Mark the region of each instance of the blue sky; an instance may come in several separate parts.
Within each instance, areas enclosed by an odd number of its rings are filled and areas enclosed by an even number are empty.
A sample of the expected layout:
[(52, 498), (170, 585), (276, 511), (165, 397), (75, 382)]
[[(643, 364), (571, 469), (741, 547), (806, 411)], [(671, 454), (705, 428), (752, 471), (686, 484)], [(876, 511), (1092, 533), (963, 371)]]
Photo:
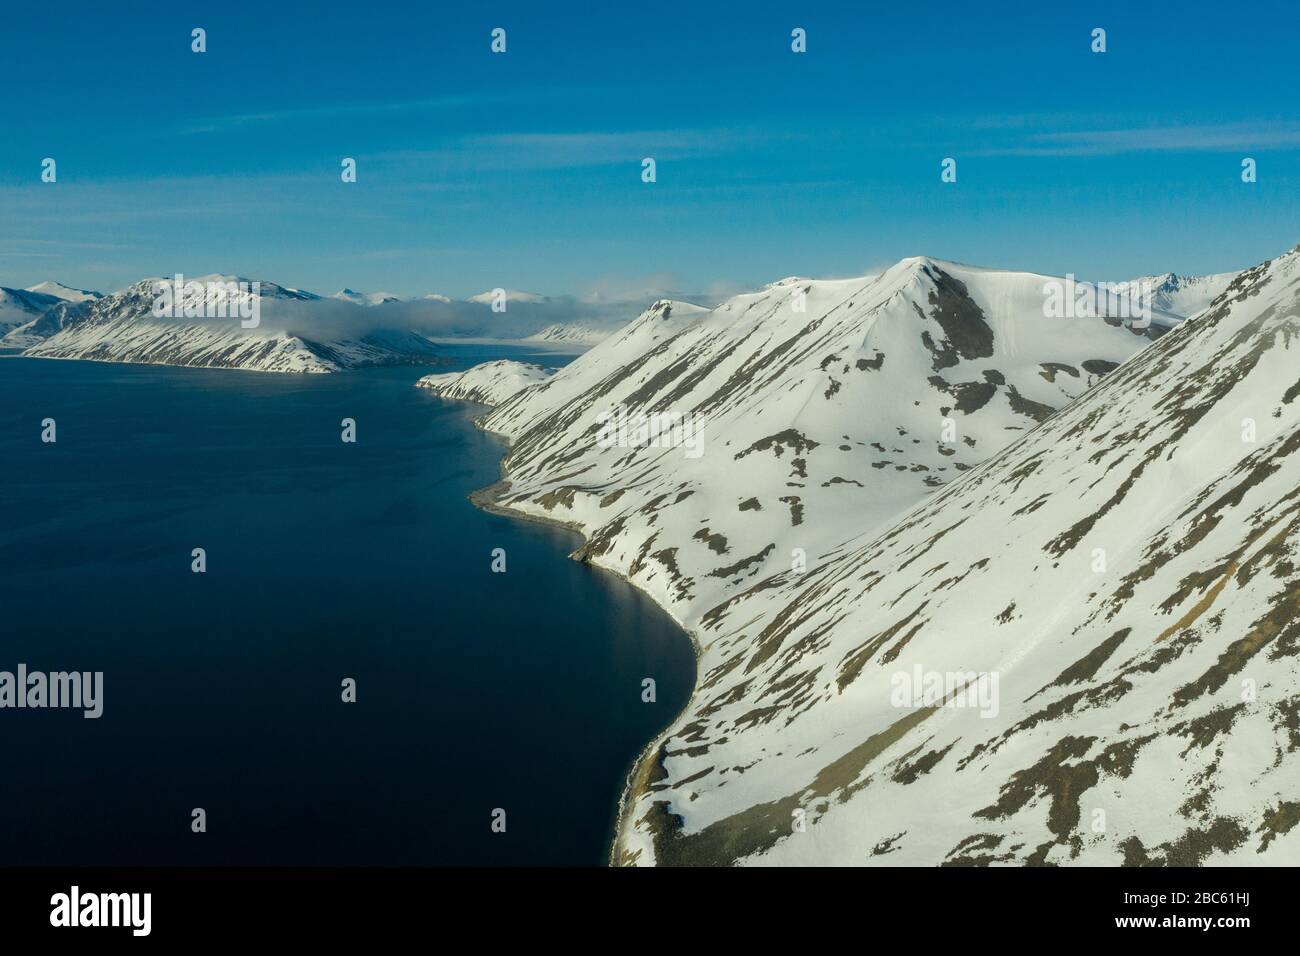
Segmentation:
[[(338, 289), (465, 295), (498, 286), (619, 299), (663, 291), (715, 295), (793, 274), (847, 277), (920, 253), (978, 264), (1105, 279), (1159, 271), (1210, 272), (1245, 267), (1300, 243), (1300, 123), (1295, 106), (1295, 40), (1300, 14), (1291, 3), (1005, 3), (585, 3), (132, 3), (11, 4), (0, 37), (6, 89), (0, 110), (0, 285), (20, 286), (47, 278), (108, 290), (152, 274), (234, 272), (322, 292)], [(490, 30), (507, 29), (507, 54), (490, 54)], [(357, 158), (358, 183), (340, 182), (341, 158)], [(1258, 183), (1240, 182), (1242, 157), (1258, 160)], [(958, 182), (940, 183), (942, 158), (957, 158)], [(57, 159), (58, 183), (40, 183), (40, 161)], [(190, 30), (207, 29), (208, 53), (190, 52)], [(808, 53), (791, 53), (790, 30), (807, 29)], [(642, 157), (656, 158), (658, 182), (640, 182)], [(1092, 28), (1107, 29), (1107, 53), (1089, 51)]]

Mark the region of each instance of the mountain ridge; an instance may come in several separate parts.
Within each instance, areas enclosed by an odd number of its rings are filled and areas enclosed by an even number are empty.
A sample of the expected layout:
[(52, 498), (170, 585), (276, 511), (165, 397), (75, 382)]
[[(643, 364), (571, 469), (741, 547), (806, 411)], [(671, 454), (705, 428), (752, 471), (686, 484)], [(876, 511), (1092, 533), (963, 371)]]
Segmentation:
[[(158, 317), (154, 312), (160, 279), (143, 279), (123, 291), (50, 314), (48, 326), (22, 353), (29, 357), (91, 360), (296, 373), (325, 373), (370, 365), (437, 364), (437, 348), (428, 339), (409, 331), (373, 329), (356, 336), (331, 334), (311, 335), (275, 327), (271, 322), (246, 329), (238, 315), (223, 307), (220, 318)], [(289, 314), (290, 324), (312, 324), (312, 310), (324, 300), (316, 294), (259, 281), (255, 298), (260, 306), (283, 304), (308, 311)], [(253, 283), (241, 277), (214, 274), (188, 280), (201, 283), (239, 283), (250, 290)], [(217, 302), (210, 288), (202, 305)]]
[[(1300, 513), (1294, 499), (1300, 446), (1290, 354), (1298, 349), (1300, 265), (1294, 252), (1241, 275), (1212, 310), (1157, 342), (1073, 404), (880, 533), (866, 536), (819, 569), (716, 609), (700, 640), (716, 646), (766, 598), (782, 609), (752, 644), (701, 662), (709, 704), (697, 700), (670, 730), (624, 819), (620, 861), (800, 862), (937, 864), (1062, 862), (1198, 864), (1212, 858), (1242, 862), (1296, 852), (1291, 812), (1300, 762), (1294, 717), (1297, 581), (1291, 556), (1300, 542)], [(968, 710), (890, 707), (889, 680), (918, 661), (938, 671), (1000, 673), (1017, 706), (1007, 718), (985, 722)], [(773, 773), (751, 744), (743, 780), (722, 793), (699, 783), (701, 767), (732, 765), (745, 711), (760, 701), (767, 671), (792, 691), (769, 696), (791, 752), (813, 742), (791, 728), (819, 713), (816, 747)], [(1207, 413), (1242, 388), (1261, 428), (1256, 442), (1242, 441), (1235, 411), (1217, 426)], [(1130, 495), (1143, 468), (1158, 468), (1154, 481), (1175, 503), (1156, 511)], [(1042, 632), (1043, 622), (1075, 620), (1063, 635), (1092, 634), (1062, 652)], [(833, 605), (840, 630), (865, 643), (829, 640), (815, 623)], [(1160, 465), (1179, 448), (1201, 450), (1200, 468)], [(1134, 424), (1153, 440), (1127, 473), (1122, 465), (1132, 454)], [(1085, 544), (1108, 544), (1111, 573), (1097, 572)], [(1256, 790), (1244, 793), (1219, 766), (1230, 759), (1233, 773), (1253, 776)], [(1217, 470), (1206, 464), (1235, 442), (1241, 458)], [(1083, 584), (1053, 581), (1071, 555)], [(809, 814), (808, 831), (791, 832), (787, 816), (801, 807)], [(971, 618), (985, 640), (952, 644)], [(1154, 390), (1155, 419), (1136, 417)], [(944, 569), (898, 576), (909, 565)], [(1223, 516), (1239, 507), (1244, 521), (1228, 524)], [(1229, 678), (1245, 673), (1253, 683), (1235, 688)], [(1049, 467), (1065, 472), (1056, 482), (1041, 479)], [(1057, 506), (1078, 517), (1047, 520)], [(751, 809), (736, 805), (737, 785)]]
[[(492, 505), (569, 524), (587, 537), (573, 557), (615, 570), (646, 591), (687, 627), (698, 647), (700, 676), (689, 706), (649, 748), (630, 779), (613, 858), (618, 863), (833, 863), (1194, 862), (1226, 855), (1295, 853), (1292, 810), (1264, 764), (1279, 760), (1294, 794), (1300, 731), (1281, 696), (1232, 718), (1219, 717), (1222, 662), (1251, 645), (1248, 599), (1215, 626), (1230, 632), (1224, 659), (1196, 632), (1206, 595), (1230, 592), (1214, 549), (1209, 568), (1161, 569), (1150, 561), (1174, 538), (1229, 542), (1233, 527), (1214, 515), (1240, 500), (1223, 476), (1255, 475), (1252, 487), (1287, 488), (1279, 453), (1300, 443), (1282, 432), (1294, 420), (1300, 383), (1253, 369), (1264, 354), (1281, 371), (1294, 340), (1295, 253), (1238, 274), (1208, 310), (1151, 344), (1139, 331), (1078, 319), (1069, 343), (1038, 334), (1046, 322), (1028, 292), (1041, 277), (990, 280), (996, 273), (919, 257), (869, 279), (809, 284), (804, 317), (779, 309), (805, 280), (767, 287), (687, 318), (661, 303), (560, 372), (505, 399), (482, 423), (512, 441)], [(1159, 429), (1183, 428), (1185, 448), (1218, 447), (1192, 430), (1231, 389), (1214, 383), (1231, 368), (1251, 390), (1264, 457), (1192, 489), (1179, 467), (1142, 484), (1168, 488), (1173, 503), (1160, 510), (1139, 503), (1106, 520), (1107, 500), (1135, 501), (1123, 469), (1135, 453), (1153, 469), (1165, 449)], [(702, 479), (676, 449), (603, 449), (613, 459), (604, 473), (593, 451), (595, 403), (627, 401), (653, 411), (677, 403), (705, 415), (704, 435), (719, 434), (727, 453), (718, 472)], [(990, 717), (949, 706), (961, 684), (929, 707), (892, 704), (890, 680), (913, 671), (1002, 676), (1002, 694)], [(1300, 519), (1252, 520), (1235, 567), (1275, 602), (1297, 592), (1286, 561)], [(1214, 737), (1239, 718), (1280, 749), (1252, 765), (1253, 792), (1218, 797)], [(1047, 565), (1087, 559), (1094, 512), (1108, 522), (1113, 580), (1103, 588), (1087, 576), (1053, 581)], [(962, 474), (945, 477), (911, 470), (953, 458), (914, 443), (919, 421), (955, 420), (954, 446), (972, 457)], [(1102, 627), (1095, 601), (1116, 597), (1140, 616), (1163, 602), (1160, 623)], [(1116, 700), (1137, 708), (1165, 731), (1147, 743), (1106, 719)], [(813, 410), (845, 399), (885, 418), (877, 435), (839, 413), (814, 428)], [(856, 471), (816, 464), (842, 432), (863, 460)], [(811, 496), (814, 473), (877, 484), (854, 503), (826, 498), (846, 484), (827, 481)], [(1034, 635), (1071, 616), (1095, 638), (1062, 643)], [(1086, 376), (1083, 362), (1106, 341), (1130, 353)], [(1279, 617), (1266, 643), (1292, 654), (1300, 636)], [(1139, 701), (1121, 690), (1157, 672), (1166, 685)], [(1190, 514), (1189, 501), (1206, 510), (1187, 527), (1158, 531), (1166, 513)], [(1093, 734), (1053, 735), (1066, 718), (1104, 723)], [(1146, 563), (1133, 560), (1128, 529), (1148, 528)], [(1261, 687), (1294, 683), (1282, 664), (1259, 673)], [(767, 416), (767, 445), (734, 427)], [(741, 516), (779, 515), (745, 540)], [(1027, 524), (1048, 529), (1045, 552), (1025, 544)], [(858, 384), (902, 367), (908, 374), (877, 390)], [(977, 619), (984, 642), (960, 641), (962, 622)], [(1157, 786), (1160, 775), (1178, 771), (1188, 791)], [(1234, 323), (1273, 337), (1234, 337)], [(943, 480), (920, 493), (908, 483), (930, 477)], [(1076, 450), (1050, 453), (1059, 432)], [(913, 401), (927, 406), (920, 419), (904, 420)], [(1039, 748), (1039, 761), (1015, 758), (1027, 746)], [(717, 570), (727, 583), (699, 588)], [(1166, 579), (1174, 593), (1148, 597)], [(955, 786), (970, 794), (946, 807)], [(1200, 667), (1169, 667), (1182, 656)]]

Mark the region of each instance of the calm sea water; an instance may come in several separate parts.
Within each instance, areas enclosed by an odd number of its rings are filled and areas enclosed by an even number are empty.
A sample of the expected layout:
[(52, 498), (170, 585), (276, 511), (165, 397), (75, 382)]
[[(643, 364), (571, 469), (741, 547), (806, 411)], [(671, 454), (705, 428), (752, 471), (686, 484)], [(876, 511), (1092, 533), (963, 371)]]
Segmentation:
[[(602, 864), (628, 763), (685, 702), (695, 672), (688, 640), (658, 608), (624, 582), (565, 558), (580, 540), (564, 530), (482, 513), (465, 496), (496, 479), (503, 445), (470, 424), (480, 407), (440, 400), (411, 386), (420, 370), (388, 369), (310, 377), (4, 358), (0, 367), (0, 669), (104, 671), (104, 715), (89, 721), (76, 711), (0, 709), (0, 864)], [(641, 702), (642, 678), (657, 679), (658, 703)], [(57, 444), (40, 443), (40, 422), (57, 420)], [(339, 440), (344, 417), (357, 420), (357, 444)], [(207, 573), (191, 573), (191, 550), (206, 548)], [(504, 354), (459, 352), (458, 368)], [(341, 702), (341, 680), (356, 679), (358, 702)], [(505, 548), (508, 572), (491, 573), (491, 551)], [(191, 810), (207, 812), (207, 833), (191, 833)], [(495, 808), (506, 810), (506, 833), (491, 832)]]

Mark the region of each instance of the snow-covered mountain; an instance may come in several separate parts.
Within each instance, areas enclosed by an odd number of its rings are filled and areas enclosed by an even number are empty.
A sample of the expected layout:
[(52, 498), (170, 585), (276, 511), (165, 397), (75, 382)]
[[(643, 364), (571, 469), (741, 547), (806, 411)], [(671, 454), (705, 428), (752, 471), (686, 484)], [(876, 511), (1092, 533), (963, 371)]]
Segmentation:
[(74, 303), (88, 301), (101, 298), (103, 294), (99, 292), (73, 288), (51, 280), (47, 280), (36, 285), (28, 287), (26, 291), (51, 296), (60, 300)]
[(418, 380), (417, 386), (432, 390), (442, 397), (469, 401), (495, 406), (526, 388), (546, 381), (556, 371), (536, 364), (507, 360), (501, 360), (478, 365), (464, 372), (427, 375)]
[[(1298, 252), (1241, 275), (1212, 309), (1156, 342), (1100, 319), (1045, 319), (1041, 277), (913, 258), (870, 280), (787, 281), (706, 312), (664, 302), (547, 380), (509, 397), (483, 423), (513, 440), (495, 504), (575, 524), (588, 538), (574, 556), (615, 570), (649, 592), (692, 631), (701, 659), (694, 697), (634, 773), (615, 853), (623, 863), (1200, 862), (1217, 855), (1297, 854), (1298, 787), (1296, 543), (1300, 541), (1297, 296)], [(702, 454), (680, 447), (608, 447), (609, 409), (690, 415)]]
[(0, 335), (4, 335), (15, 329), (33, 321), (63, 300), (53, 295), (25, 290), (0, 287)]
[(11, 349), (16, 348), (25, 349), (38, 343), (61, 329), (67, 320), (80, 312), (85, 303), (92, 302), (102, 297), (102, 293), (71, 288), (54, 281), (46, 281), (22, 290), (0, 289), (0, 348)]
[(1132, 280), (1136, 284), (1148, 285), (1153, 291), (1153, 307), (1161, 312), (1183, 318), (1188, 318), (1201, 312), (1223, 293), (1240, 272), (1230, 272), (1203, 276), (1188, 276), (1169, 273)]
[(1152, 311), (1152, 338), (1157, 337), (1181, 322), (1203, 311), (1217, 298), (1240, 273), (1230, 272), (1203, 276), (1190, 276), (1171, 273), (1136, 278), (1119, 284), (1120, 288), (1131, 290), (1134, 294), (1149, 298)]
[(13, 349), (28, 349), (37, 345), (56, 334), (65, 326), (84, 314), (95, 300), (91, 299), (78, 302), (58, 301), (29, 321), (13, 328), (0, 338), (0, 348)]
[[(999, 449), (1082, 392), (1147, 342), (1140, 335), (1097, 319), (1045, 319), (1041, 276), (978, 269), (927, 259), (909, 259), (876, 277), (831, 281), (793, 280), (729, 300), (713, 311), (664, 301), (541, 384), (504, 403), (485, 422), (514, 440), (505, 464), (511, 484), (499, 503), (515, 509), (580, 525), (590, 537), (583, 556), (626, 575), (688, 625), (742, 587), (789, 565), (791, 548), (800, 547), (810, 556), (843, 537), (845, 513), (860, 531), (879, 526)], [(635, 429), (640, 411), (678, 416), (682, 441), (699, 433), (702, 452), (685, 447), (600, 447), (601, 428), (624, 421)]]
[[(512, 290), (506, 292), (507, 303), (517, 304), (519, 311), (504, 315), (493, 310), (496, 300), (491, 292), (456, 300), (436, 293), (409, 300), (390, 293), (362, 293), (345, 287), (328, 297), (264, 283), (263, 303), (324, 303), (315, 315), (325, 320), (325, 328), (299, 309), (297, 324), (272, 326), (286, 336), (270, 335), (270, 328), (231, 339), (231, 330), (208, 323), (193, 326), (184, 334), (193, 344), (175, 350), (175, 330), (162, 337), (154, 321), (144, 321), (144, 312), (133, 308), (134, 323), (104, 328), (105, 310), (96, 311), (92, 320), (98, 331), (83, 323), (89, 306), (102, 295), (48, 281), (27, 290), (0, 289), (0, 350), (34, 350), (30, 354), (76, 358), (88, 349), (96, 355), (120, 355), (123, 362), (157, 362), (157, 356), (168, 355), (188, 364), (231, 363), (244, 367), (299, 371), (324, 371), (353, 364), (402, 361), (394, 351), (416, 360), (429, 342), (526, 342), (540, 350), (576, 352), (593, 346), (640, 308), (609, 303), (595, 304), (567, 297), (555, 298)], [(344, 321), (344, 313), (330, 307), (335, 302), (376, 313)], [(204, 276), (190, 281), (234, 281), (234, 276)], [(45, 340), (75, 326), (76, 331), (47, 346)], [(140, 298), (128, 289), (115, 295), (134, 302)], [(405, 342), (394, 336), (394, 329), (409, 332)], [(373, 330), (385, 329), (379, 342)]]
[(590, 347), (609, 337), (616, 330), (571, 323), (553, 324), (526, 338), (526, 341), (557, 345), (575, 345), (585, 347)]
[(390, 293), (361, 293), (345, 288), (329, 297), (361, 306), (372, 306), (401, 301), (400, 297)]
[[(635, 780), (619, 848), (623, 862), (1024, 863), (1142, 864), (1293, 863), (1300, 855), (1300, 667), (1300, 499), (1300, 255), (1300, 249), (1238, 276), (1210, 309), (1150, 346), (1077, 401), (886, 528), (849, 538), (802, 574), (785, 570), (710, 611), (697, 632), (703, 650), (697, 692)], [(930, 675), (957, 675), (931, 697), (920, 692)]]
[[(243, 369), (278, 372), (318, 373), (371, 365), (410, 364), (437, 364), (437, 349), (426, 337), (404, 329), (381, 329), (337, 321), (337, 316), (323, 314), (326, 303), (314, 294), (261, 281), (260, 306), (267, 317), (259, 327), (244, 329), (238, 317), (206, 318), (156, 318), (152, 313), (159, 279), (146, 279), (119, 293), (70, 307), (67, 303), (43, 319), (50, 327), (34, 329), (43, 334), (24, 354), (37, 357)], [(192, 280), (203, 283), (247, 282), (235, 276), (206, 276)]]

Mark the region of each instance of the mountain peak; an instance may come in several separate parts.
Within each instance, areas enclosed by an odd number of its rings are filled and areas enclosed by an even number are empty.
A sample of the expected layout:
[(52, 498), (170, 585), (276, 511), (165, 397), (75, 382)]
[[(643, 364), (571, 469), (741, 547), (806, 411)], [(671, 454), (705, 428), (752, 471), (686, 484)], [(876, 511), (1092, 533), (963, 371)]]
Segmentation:
[(346, 287), (333, 294), (328, 298), (363, 306), (376, 306), (391, 302), (402, 301), (395, 294), (382, 292), (374, 293), (361, 293)]
[(69, 302), (79, 302), (102, 298), (102, 293), (70, 287), (54, 280), (47, 280), (27, 288), (25, 291), (50, 296)]

